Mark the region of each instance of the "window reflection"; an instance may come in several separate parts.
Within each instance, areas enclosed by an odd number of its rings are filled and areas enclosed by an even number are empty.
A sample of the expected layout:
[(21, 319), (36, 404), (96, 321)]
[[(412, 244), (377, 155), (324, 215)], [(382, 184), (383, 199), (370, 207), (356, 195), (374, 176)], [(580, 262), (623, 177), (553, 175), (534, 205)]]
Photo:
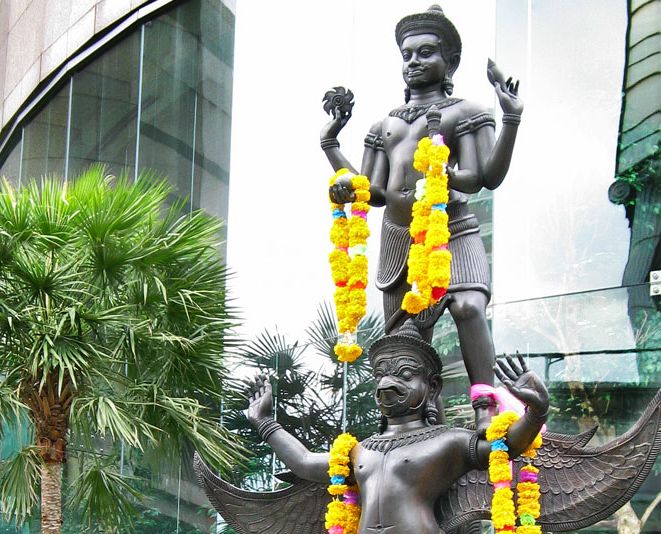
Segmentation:
[(49, 102), (29, 123), (24, 129), (23, 152), (21, 178), (38, 178), (42, 176), (51, 174), (63, 176), (65, 167), (65, 155), (68, 112), (68, 83)]
[(0, 177), (5, 176), (14, 186), (18, 185), (19, 181), (21, 165), (21, 150), (22, 146), (21, 139), (22, 132), (16, 133), (8, 145), (7, 153), (9, 153), (0, 166)]
[(71, 118), (71, 134), (69, 162), (69, 175), (74, 176), (96, 161), (106, 163), (109, 173), (118, 174), (124, 170), (132, 176), (135, 166), (137, 101), (139, 78), (140, 31), (127, 37), (79, 72), (74, 75)]

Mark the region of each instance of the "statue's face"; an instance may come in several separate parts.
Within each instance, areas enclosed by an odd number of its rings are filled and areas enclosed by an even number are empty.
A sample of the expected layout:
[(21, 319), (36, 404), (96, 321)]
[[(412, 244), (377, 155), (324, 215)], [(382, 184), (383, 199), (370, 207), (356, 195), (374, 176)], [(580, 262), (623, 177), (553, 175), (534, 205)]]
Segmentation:
[(430, 391), (424, 364), (420, 357), (413, 351), (404, 351), (400, 350), (385, 351), (376, 358), (373, 365), (373, 373), (378, 385), (375, 394), (376, 402), (382, 414), (389, 418), (413, 414), (422, 412)]
[(422, 34), (405, 37), (400, 48), (403, 60), (402, 72), (405, 83), (411, 88), (422, 88), (430, 86), (439, 87), (448, 69), (448, 65), (442, 57), (439, 37), (433, 34)]

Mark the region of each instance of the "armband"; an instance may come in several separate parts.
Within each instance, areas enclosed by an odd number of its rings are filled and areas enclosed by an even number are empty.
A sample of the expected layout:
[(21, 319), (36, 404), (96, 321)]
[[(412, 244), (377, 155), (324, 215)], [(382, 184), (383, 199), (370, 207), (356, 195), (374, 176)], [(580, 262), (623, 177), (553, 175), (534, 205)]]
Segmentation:
[(471, 403), (474, 410), (482, 408), (486, 408), (493, 407), (497, 406), (497, 402), (494, 398), (487, 395), (484, 395), (474, 398)]
[(483, 112), (458, 122), (455, 131), (457, 137), (471, 133), (472, 133), (485, 126), (491, 126), (495, 128), (495, 121), (490, 113), (487, 112)]
[(320, 141), (320, 145), (323, 151), (332, 148), (339, 148), (340, 146), (339, 141), (335, 138), (331, 138), (327, 139), (324, 139)]
[(264, 442), (267, 442), (268, 438), (274, 433), (279, 430), (283, 427), (272, 418), (268, 417), (260, 421), (256, 429), (259, 436)]
[(471, 437), (469, 443), (469, 457), (472, 465), (477, 467), (480, 469), (486, 469), (488, 466), (481, 463), (479, 459), (478, 450), (479, 437), (477, 433), (474, 433)]
[(383, 140), (382, 136), (372, 133), (368, 133), (364, 141), (364, 146), (367, 148), (371, 148), (377, 150), (383, 151), (384, 149), (383, 144)]
[(516, 114), (512, 113), (505, 113), (502, 120), (504, 124), (519, 125), (521, 121), (521, 115)]

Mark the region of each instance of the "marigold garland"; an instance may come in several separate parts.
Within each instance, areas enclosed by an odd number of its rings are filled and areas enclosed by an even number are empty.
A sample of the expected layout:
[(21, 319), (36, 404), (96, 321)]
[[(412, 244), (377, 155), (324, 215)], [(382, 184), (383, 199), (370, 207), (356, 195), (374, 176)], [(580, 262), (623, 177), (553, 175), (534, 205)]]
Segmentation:
[(516, 519), (513, 492), (511, 488), (512, 478), (512, 471), (505, 437), (509, 428), (519, 417), (515, 412), (506, 411), (493, 418), (486, 434), (487, 440), (491, 442), (491, 450), (489, 458), (489, 477), (494, 486), (491, 515), (496, 534), (510, 534), (514, 532), (518, 534), (541, 534), (541, 528), (535, 521), (540, 516), (540, 489), (537, 476), (539, 470), (531, 464), (532, 459), (536, 457), (538, 448), (542, 446), (542, 438), (540, 433), (522, 454), (529, 464), (521, 468), (517, 485), (517, 505), (516, 510), (519, 520), (519, 524), (515, 529)]
[(447, 291), (450, 280), (451, 253), (448, 249), (449, 237), (447, 207), (449, 199), (448, 179), (446, 168), (449, 156), (449, 149), (444, 143), (441, 134), (421, 139), (415, 152), (413, 166), (425, 175), (416, 184), (415, 202), (412, 209), (412, 219), (409, 231), (414, 241), (409, 250), (407, 282), (411, 285), (411, 290), (406, 293), (401, 308), (410, 313), (417, 314), (437, 302)]
[[(343, 433), (335, 439), (330, 451), (329, 467), (328, 472), (331, 483), (328, 488), (328, 492), (334, 497), (328, 505), (325, 517), (325, 526), (329, 534), (357, 534), (360, 517), (360, 508), (358, 504), (358, 490), (356, 486), (350, 486), (345, 483), (350, 474), (350, 452), (358, 442), (356, 438), (348, 433)], [(342, 495), (342, 500), (338, 499)]]
[(346, 169), (340, 169), (330, 180), (331, 187), (340, 176), (350, 174), (352, 187), (356, 197), (350, 208), (351, 218), (348, 220), (344, 205), (331, 202), (333, 223), (329, 237), (335, 248), (329, 255), (332, 277), (336, 287), (334, 297), (337, 313), (339, 339), (334, 349), (340, 361), (354, 362), (362, 353), (362, 348), (358, 345), (356, 332), (358, 324), (366, 312), (366, 292), (368, 273), (368, 266), (366, 253), (369, 230), (367, 223), (367, 214), (369, 210), (370, 184), (366, 176), (353, 175)]

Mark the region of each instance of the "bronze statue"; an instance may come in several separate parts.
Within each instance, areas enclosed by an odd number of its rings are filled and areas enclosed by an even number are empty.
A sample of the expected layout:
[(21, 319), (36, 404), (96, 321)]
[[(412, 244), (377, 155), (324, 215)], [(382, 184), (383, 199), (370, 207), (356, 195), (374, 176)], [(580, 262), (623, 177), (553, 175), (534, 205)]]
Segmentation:
[[(434, 348), (423, 340), (412, 322), (408, 320), (398, 333), (383, 337), (370, 348), (369, 355), (377, 385), (375, 399), (382, 414), (380, 431), (353, 448), (350, 455), (354, 478), (360, 490), (362, 513), (359, 528), (359, 534), (421, 534), (451, 531), (475, 519), (488, 518), (492, 489), (485, 472), (490, 444), (473, 431), (435, 424), (434, 401), (441, 388), (441, 362)], [(540, 469), (542, 515), (538, 521), (544, 530), (565, 531), (590, 525), (606, 517), (625, 503), (640, 485), (651, 468), (661, 445), (661, 392), (651, 404), (646, 413), (631, 431), (609, 444), (593, 449), (583, 448), (594, 432), (572, 437), (546, 433), (536, 464)], [(294, 534), (322, 534), (324, 509), (330, 498), (327, 493), (329, 453), (313, 453), (272, 419), (271, 412), (271, 387), (266, 377), (259, 377), (251, 384), (248, 418), (293, 474), (282, 478), (294, 484), (287, 489), (265, 493), (243, 491), (218, 478), (196, 457), (196, 472), (209, 498), (221, 515), (241, 534), (289, 533)], [(508, 389), (528, 406), (525, 415), (510, 427), (507, 437), (511, 457), (515, 458), (533, 439), (545, 421), (549, 403), (545, 386), (520, 357), (518, 363), (508, 358), (498, 360), (495, 372)]]
[[(382, 231), (377, 286), (382, 291), (386, 333), (396, 332), (408, 316), (401, 308), (402, 299), (408, 288), (406, 263), (411, 240), (408, 229), (417, 181), (421, 176), (413, 167), (413, 155), (419, 140), (428, 134), (426, 115), (432, 106), (440, 108), (442, 115), (440, 132), (450, 150), (449, 173), (451, 192), (448, 208), (450, 237), (449, 248), (452, 255), (451, 281), (447, 297), (438, 303), (432, 317), (424, 321), (423, 337), (431, 342), (434, 323), (447, 306), (457, 328), (461, 350), (471, 384), (494, 385), (492, 368), (495, 352), (486, 317), (486, 307), (490, 298), (490, 272), (476, 217), (468, 209), (468, 195), (485, 188), (494, 189), (501, 184), (508, 170), (523, 106), (518, 96), (518, 82), (506, 81), (494, 63), (489, 60), (488, 77), (494, 87), (503, 112), (503, 128), (495, 140), (495, 120), (483, 106), (453, 97), (452, 77), (460, 62), (461, 39), (453, 24), (446, 18), (439, 6), (432, 6), (427, 12), (406, 16), (396, 25), (395, 36), (403, 58), (402, 74), (406, 84), (405, 103), (394, 109), (382, 120), (373, 125), (365, 140), (365, 149), (360, 172), (371, 180), (371, 206), (385, 206)], [(334, 117), (321, 131), (321, 146), (334, 170), (345, 168), (359, 174), (341, 152), (337, 136), (351, 116), (352, 94), (340, 87), (326, 94), (324, 108)], [(474, 400), (478, 430), (484, 431), (494, 410), (492, 401), (488, 396)], [(349, 181), (340, 179), (330, 190), (331, 199), (339, 203), (351, 202), (354, 198)]]

